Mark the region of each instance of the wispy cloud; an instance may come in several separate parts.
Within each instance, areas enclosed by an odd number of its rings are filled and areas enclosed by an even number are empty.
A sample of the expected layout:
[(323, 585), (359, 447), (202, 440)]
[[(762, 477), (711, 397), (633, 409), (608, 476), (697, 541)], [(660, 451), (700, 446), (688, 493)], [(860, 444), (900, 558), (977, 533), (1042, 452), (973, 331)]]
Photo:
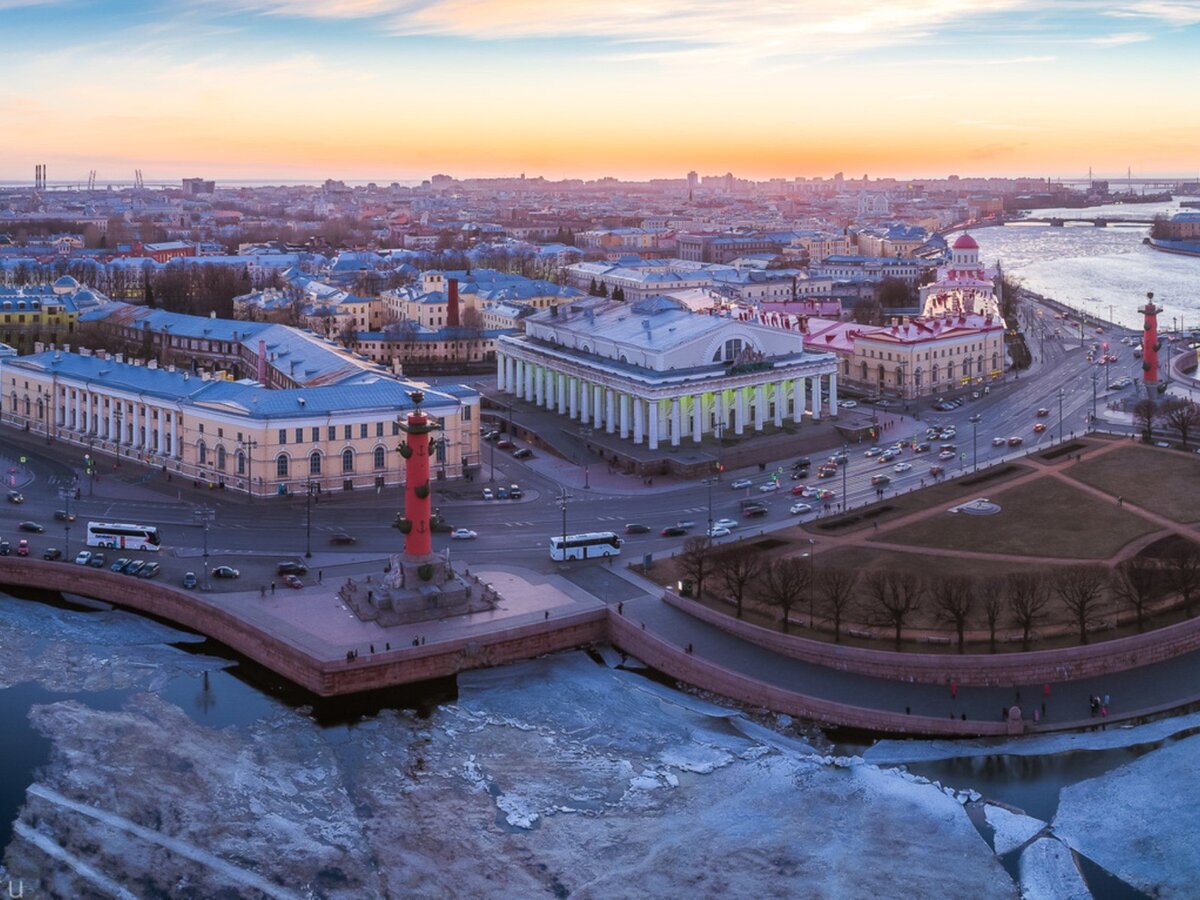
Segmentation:
[(1117, 33), (1082, 39), (1082, 43), (1103, 47), (1113, 47), (1149, 41), (1153, 38), (1150, 34), (1143, 32), (1128, 32), (1124, 33)]
[(1200, 24), (1200, 3), (1195, 0), (1144, 0), (1140, 2), (1118, 4), (1116, 8), (1106, 11), (1109, 16), (1125, 18), (1147, 18), (1159, 20), (1175, 26), (1184, 26)]

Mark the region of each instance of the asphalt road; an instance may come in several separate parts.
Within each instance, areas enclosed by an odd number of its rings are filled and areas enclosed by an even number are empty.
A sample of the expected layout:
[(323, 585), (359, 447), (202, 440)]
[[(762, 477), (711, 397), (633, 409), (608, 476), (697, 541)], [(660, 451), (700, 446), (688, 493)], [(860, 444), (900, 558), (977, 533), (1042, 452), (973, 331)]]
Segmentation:
[[(302, 498), (249, 500), (165, 482), (165, 475), (144, 468), (105, 474), (91, 497), (79, 448), (14, 440), (0, 431), (0, 465), (27, 498), (23, 504), (0, 503), (0, 537), (13, 543), (26, 536), (38, 558), (46, 547), (66, 547), (65, 524), (52, 515), (68, 505), (60, 493), (79, 485), (82, 497), (69, 503), (77, 518), (68, 538), (71, 554), (81, 549), (87, 520), (138, 522), (159, 526), (165, 546), (160, 554), (118, 554), (160, 559), (164, 578), (177, 582), (187, 570), (202, 574), (204, 533), (193, 516), (202, 503), (216, 510), (208, 537), (210, 566), (231, 565), (242, 571), (239, 581), (212, 583), (215, 590), (238, 590), (271, 583), (279, 559), (301, 559), (311, 544), (310, 566), (329, 577), (379, 569), (385, 554), (402, 549), (402, 535), (390, 525), (402, 502), (400, 491), (327, 495), (307, 509)], [(817, 480), (816, 467), (823, 455), (813, 454), (812, 478), (804, 483), (835, 491), (834, 508), (847, 497), (852, 507), (876, 499), (870, 476), (883, 472), (892, 478), (886, 492), (904, 491), (931, 480), (930, 466), (941, 465), (949, 477), (996, 459), (1050, 444), (1060, 434), (1082, 433), (1093, 404), (1093, 374), (1098, 409), (1117, 393), (1106, 390), (1109, 381), (1127, 373), (1140, 380), (1140, 363), (1118, 339), (1129, 332), (1087, 333), (1087, 344), (1107, 339), (1120, 360), (1108, 367), (1088, 363), (1076, 332), (1036, 341), (1035, 353), (1043, 359), (1034, 369), (949, 413), (921, 409), (921, 421), (884, 431), (880, 445), (924, 436), (926, 425), (956, 426), (957, 459), (937, 460), (940, 439), (932, 439), (933, 452), (917, 454), (907, 449), (887, 466), (863, 455), (867, 445), (852, 445), (844, 475)], [(702, 534), (708, 520), (729, 517), (744, 522), (739, 531), (777, 528), (816, 515), (792, 516), (790, 468), (793, 458), (785, 458), (763, 471), (726, 472), (717, 483), (621, 495), (571, 489), (566, 505), (566, 529), (570, 532), (621, 530), (630, 522), (651, 527), (649, 534), (626, 536), (625, 555), (636, 558), (678, 547), (685, 538), (662, 538), (659, 530), (680, 520), (695, 522), (691, 534)], [(451, 547), (452, 558), (471, 564), (510, 564), (547, 572), (571, 567), (549, 560), (547, 538), (564, 530), (559, 485), (503, 452), (497, 452), (496, 484), (520, 483), (526, 494), (521, 501), (482, 501), (481, 489), (489, 483), (434, 482), (434, 501), (452, 525), (470, 527), (480, 535), (473, 541), (452, 541), (444, 534), (435, 535), (435, 551)], [(741, 520), (740, 501), (758, 499), (769, 508), (766, 517)], [(15, 526), (24, 519), (45, 525), (45, 535), (21, 534)], [(767, 494), (758, 490), (782, 466), (782, 489)], [(330, 536), (343, 531), (357, 538), (353, 546), (332, 546)], [(751, 478), (751, 488), (735, 490), (729, 484), (742, 476)], [(1022, 437), (1024, 446), (1012, 449), (1006, 442), (1010, 436)], [(911, 472), (894, 472), (896, 462), (912, 464)], [(898, 412), (891, 408), (877, 410), (882, 421)], [(1040, 406), (1051, 411), (1044, 419), (1034, 416)], [(1043, 434), (1032, 431), (1039, 421), (1048, 427)], [(997, 437), (1006, 439), (1003, 447), (991, 446)]]

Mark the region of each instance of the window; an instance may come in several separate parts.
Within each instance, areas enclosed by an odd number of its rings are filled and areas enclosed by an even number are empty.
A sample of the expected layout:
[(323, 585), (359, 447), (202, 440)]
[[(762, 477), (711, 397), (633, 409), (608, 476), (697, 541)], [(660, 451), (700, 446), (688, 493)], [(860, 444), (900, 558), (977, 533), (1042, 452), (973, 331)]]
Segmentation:
[(360, 438), (368, 438), (368, 423), (360, 423)]
[(309, 455), (309, 475), (321, 475), (322, 465), (321, 453), (314, 451)]
[(327, 439), (331, 441), (336, 439), (336, 426), (328, 426), (327, 431)]
[(278, 443), (281, 445), (286, 445), (287, 441), (287, 433), (286, 429), (279, 429), (279, 434)]
[(354, 450), (347, 448), (342, 452), (342, 469), (343, 473), (352, 473), (354, 470)]
[(462, 416), (463, 421), (472, 421), (472, 408), (469, 406), (464, 406)]
[(348, 440), (352, 439), (352, 425), (346, 424), (344, 427), (344, 439)]
[(226, 467), (226, 452), (224, 446), (218, 446), (216, 456), (216, 465), (218, 470), (224, 471)]
[(376, 437), (384, 437), (384, 422), (376, 422)]
[(286, 454), (280, 454), (277, 458), (276, 462), (277, 468), (277, 478), (287, 478), (289, 471), (289, 459)]
[(392, 435), (397, 436), (401, 433), (400, 422), (397, 420), (392, 422)]
[(238, 475), (246, 475), (246, 456), (244, 452), (239, 451), (236, 458), (237, 472)]
[(313, 427), (311, 431), (311, 439), (313, 443), (319, 442), (320, 438), (320, 427)]
[(203, 440), (197, 442), (197, 456), (199, 465), (206, 465), (207, 461), (207, 448)]
[(381, 446), (377, 446), (374, 451), (374, 469), (381, 470), (386, 467), (386, 453), (385, 448)]
[(298, 444), (303, 442), (303, 428), (295, 428), (295, 442)]

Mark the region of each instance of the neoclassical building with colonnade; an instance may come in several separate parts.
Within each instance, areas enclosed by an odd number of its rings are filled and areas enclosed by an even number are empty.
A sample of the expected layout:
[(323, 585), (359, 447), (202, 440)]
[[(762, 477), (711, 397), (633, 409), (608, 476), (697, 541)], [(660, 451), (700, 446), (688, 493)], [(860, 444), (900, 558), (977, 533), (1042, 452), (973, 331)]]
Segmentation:
[(803, 350), (803, 334), (717, 314), (695, 313), (676, 300), (658, 295), (632, 303), (591, 297), (542, 311), (526, 320), (526, 333), (498, 338), (498, 390), (655, 451), (663, 444), (678, 447), (685, 439), (700, 443), (705, 435), (762, 432), (769, 421), (776, 427), (838, 414), (836, 358), (831, 354)]

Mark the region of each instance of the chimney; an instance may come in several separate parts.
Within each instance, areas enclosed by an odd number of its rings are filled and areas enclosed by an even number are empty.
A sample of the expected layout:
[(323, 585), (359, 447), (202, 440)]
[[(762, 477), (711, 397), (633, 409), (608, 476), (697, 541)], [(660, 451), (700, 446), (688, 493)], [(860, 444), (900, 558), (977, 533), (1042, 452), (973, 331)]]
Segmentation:
[(158, 369), (158, 363), (156, 359), (150, 359), (147, 364), (148, 369)]
[(257, 366), (256, 376), (259, 382), (265, 384), (267, 373), (267, 364), (265, 340), (260, 339), (258, 343)]
[(447, 322), (447, 327), (456, 327), (460, 326), (459, 305), (458, 280), (451, 277), (448, 281), (448, 299)]

